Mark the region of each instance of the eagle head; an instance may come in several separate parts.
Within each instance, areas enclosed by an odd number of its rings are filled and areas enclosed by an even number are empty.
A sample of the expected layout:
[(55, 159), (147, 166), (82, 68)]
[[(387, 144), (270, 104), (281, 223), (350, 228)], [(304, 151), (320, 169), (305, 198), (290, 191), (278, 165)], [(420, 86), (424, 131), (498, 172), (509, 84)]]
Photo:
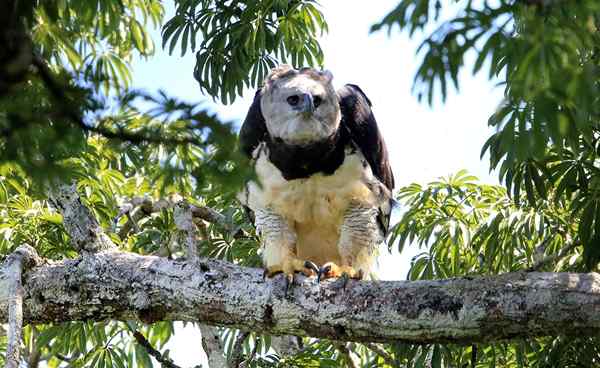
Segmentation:
[(265, 122), (267, 130), (272, 139), (280, 139), (287, 144), (294, 145), (305, 145), (322, 141), (332, 136), (337, 130), (340, 124), (341, 116), (338, 97), (332, 84), (332, 74), (328, 71), (320, 71), (310, 68), (304, 68), (297, 70), (288, 65), (281, 65), (270, 72), (266, 79), (262, 92), (260, 106)]

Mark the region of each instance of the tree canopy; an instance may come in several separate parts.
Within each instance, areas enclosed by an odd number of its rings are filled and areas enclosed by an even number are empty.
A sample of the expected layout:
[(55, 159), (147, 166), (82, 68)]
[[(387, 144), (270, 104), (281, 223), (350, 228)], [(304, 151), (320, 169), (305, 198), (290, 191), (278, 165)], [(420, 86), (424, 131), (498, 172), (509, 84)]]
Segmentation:
[[(196, 67), (190, 70), (205, 98), (231, 103), (248, 88), (257, 87), (273, 65), (284, 62), (298, 67), (326, 65), (318, 39), (328, 28), (318, 3), (312, 0), (217, 1), (199, 0), (174, 0), (176, 13), (168, 20), (159, 0), (28, 1), (9, 0), (0, 14), (0, 159), (0, 259), (6, 261), (19, 245), (30, 244), (45, 259), (76, 258), (80, 250), (73, 244), (67, 221), (52, 200), (52, 189), (75, 181), (77, 193), (112, 243), (122, 250), (177, 258), (194, 251), (240, 265), (259, 267), (258, 238), (233, 196), (241, 183), (254, 175), (235, 148), (237, 135), (233, 123), (221, 121), (203, 105), (187, 104), (161, 91), (140, 91), (131, 86), (131, 61), (134, 54), (150, 58), (157, 46), (182, 55), (196, 53)], [(476, 1), (400, 0), (397, 6), (372, 28), (372, 32), (404, 32), (423, 41), (416, 51), (420, 64), (413, 81), (416, 98), (431, 104), (438, 98), (444, 101), (451, 86), (458, 90), (460, 72), (484, 73), (504, 89), (504, 101), (486, 122), (495, 129), (481, 150), (489, 154), (491, 167), (497, 170), (502, 186), (483, 184), (465, 172), (402, 188), (396, 194), (406, 210), (388, 238), (389, 249), (417, 245), (423, 251), (412, 260), (409, 280), (427, 280), (522, 271), (595, 272), (600, 258), (600, 125), (600, 31), (600, 5), (597, 1), (521, 0)], [(289, 338), (291, 348), (285, 349), (268, 334), (222, 327), (220, 347), (232, 363), (244, 361), (246, 366), (467, 367), (594, 367), (600, 363), (600, 342), (596, 336), (549, 336), (470, 344), (349, 343), (325, 339)], [(168, 351), (161, 350), (174, 332), (172, 322), (107, 321), (79, 322), (25, 326), (21, 348), (24, 367), (127, 367), (174, 366)], [(188, 234), (178, 219), (181, 199), (190, 205), (196, 221), (198, 241), (186, 248)], [(148, 30), (160, 27), (163, 45), (154, 45)], [(6, 352), (8, 338), (0, 324), (0, 353)]]

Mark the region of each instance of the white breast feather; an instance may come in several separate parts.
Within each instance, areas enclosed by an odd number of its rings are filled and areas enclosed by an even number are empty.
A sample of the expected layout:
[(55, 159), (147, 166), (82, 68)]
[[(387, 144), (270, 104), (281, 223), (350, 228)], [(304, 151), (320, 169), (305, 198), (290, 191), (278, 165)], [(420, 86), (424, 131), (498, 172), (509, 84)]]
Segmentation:
[(250, 209), (270, 208), (287, 220), (290, 228), (295, 229), (298, 238), (297, 245), (297, 253), (299, 257), (310, 259), (328, 261), (340, 261), (337, 246), (344, 215), (351, 203), (372, 207), (378, 207), (379, 201), (366, 184), (374, 179), (369, 165), (364, 165), (364, 156), (358, 151), (351, 153), (347, 150), (343, 164), (331, 175), (316, 173), (308, 178), (287, 180), (282, 176), (280, 170), (268, 160), (268, 154), (265, 147), (258, 147), (257, 151), (256, 170), (261, 186), (253, 182), (248, 183), (245, 198), (240, 198)]

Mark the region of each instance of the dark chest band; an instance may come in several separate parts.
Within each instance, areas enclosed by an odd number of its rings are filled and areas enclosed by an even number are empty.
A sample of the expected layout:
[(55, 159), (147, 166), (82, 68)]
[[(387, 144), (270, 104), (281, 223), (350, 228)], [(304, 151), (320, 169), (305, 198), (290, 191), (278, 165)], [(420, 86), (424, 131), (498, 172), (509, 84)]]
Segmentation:
[(345, 148), (350, 142), (349, 136), (344, 128), (340, 127), (336, 133), (330, 137), (322, 141), (305, 145), (292, 145), (284, 143), (281, 139), (267, 139), (267, 145), (269, 152), (269, 159), (281, 172), (283, 177), (287, 180), (306, 178), (316, 173), (322, 173), (326, 175), (332, 175), (343, 162), (345, 157)]

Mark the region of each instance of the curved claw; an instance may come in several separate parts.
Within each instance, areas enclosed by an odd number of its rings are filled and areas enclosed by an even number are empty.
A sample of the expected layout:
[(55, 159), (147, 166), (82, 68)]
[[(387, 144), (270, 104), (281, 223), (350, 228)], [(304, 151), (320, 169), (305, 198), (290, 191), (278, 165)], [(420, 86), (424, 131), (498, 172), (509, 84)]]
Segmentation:
[(332, 265), (328, 264), (326, 264), (318, 270), (317, 275), (317, 282), (320, 282), (323, 275), (326, 278), (330, 277), (329, 275), (330, 271), (331, 273)]
[(317, 274), (317, 281), (319, 282), (323, 279), (338, 277), (344, 277), (346, 280), (350, 278), (355, 279), (363, 279), (364, 275), (362, 269), (356, 270), (350, 266), (339, 266), (332, 262), (329, 262), (322, 266)]
[(316, 264), (314, 262), (306, 260), (304, 264), (304, 267), (311, 270), (315, 272), (316, 275), (318, 275), (320, 270)]

